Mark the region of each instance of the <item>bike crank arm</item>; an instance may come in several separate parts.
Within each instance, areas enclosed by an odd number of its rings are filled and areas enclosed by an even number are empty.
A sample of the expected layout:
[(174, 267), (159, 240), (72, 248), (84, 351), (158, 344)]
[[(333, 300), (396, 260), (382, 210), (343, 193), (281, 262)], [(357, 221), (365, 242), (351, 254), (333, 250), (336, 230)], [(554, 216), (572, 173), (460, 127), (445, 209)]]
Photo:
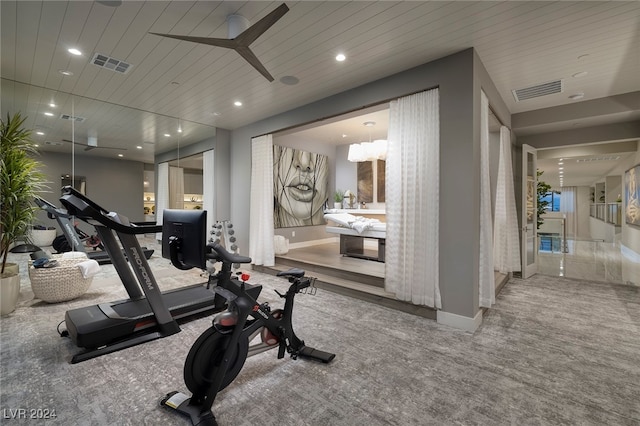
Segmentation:
[(270, 350), (275, 348), (279, 346), (279, 344), (272, 345), (268, 345), (267, 343), (262, 342), (257, 344), (249, 346), (247, 357), (250, 357)]

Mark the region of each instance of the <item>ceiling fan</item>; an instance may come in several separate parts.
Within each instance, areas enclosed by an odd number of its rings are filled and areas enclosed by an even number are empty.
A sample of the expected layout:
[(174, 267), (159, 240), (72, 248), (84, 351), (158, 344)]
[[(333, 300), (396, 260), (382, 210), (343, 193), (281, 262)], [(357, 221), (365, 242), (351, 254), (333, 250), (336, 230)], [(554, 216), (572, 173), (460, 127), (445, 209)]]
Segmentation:
[[(279, 20), (290, 9), (284, 3), (278, 7), (253, 25), (243, 31), (238, 35), (230, 35), (229, 39), (220, 38), (198, 37), (178, 35), (165, 34), (150, 32), (151, 34), (187, 41), (232, 49), (237, 52), (270, 82), (275, 80), (250, 49), (249, 45), (253, 42)], [(238, 15), (229, 15), (228, 22), (230, 25), (232, 17), (238, 17)]]
[(63, 143), (64, 142), (85, 146), (84, 151), (90, 151), (94, 149), (105, 149), (125, 151), (127, 150), (126, 148), (112, 147), (102, 146), (98, 146), (97, 142), (97, 138), (89, 137), (86, 144), (76, 141), (75, 142), (67, 139), (62, 139)]

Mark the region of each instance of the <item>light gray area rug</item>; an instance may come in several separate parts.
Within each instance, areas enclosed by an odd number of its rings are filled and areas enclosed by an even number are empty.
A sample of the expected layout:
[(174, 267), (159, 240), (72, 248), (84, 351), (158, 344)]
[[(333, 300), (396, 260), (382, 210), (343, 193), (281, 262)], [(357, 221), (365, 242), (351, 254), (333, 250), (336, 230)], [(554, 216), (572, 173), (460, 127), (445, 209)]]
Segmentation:
[[(275, 350), (250, 358), (235, 382), (217, 396), (213, 410), (221, 425), (620, 425), (640, 425), (640, 299), (639, 288), (540, 276), (526, 280), (512, 279), (498, 297), (496, 305), (485, 316), (482, 326), (473, 334), (447, 327), (430, 320), (321, 290), (315, 296), (301, 295), (296, 299), (295, 322), (297, 333), (311, 346), (338, 354), (330, 365), (305, 360), (277, 359)], [(189, 420), (159, 406), (159, 399), (172, 390), (187, 391), (182, 378), (183, 362), (192, 343), (210, 324), (210, 317), (186, 323), (179, 334), (71, 366), (69, 356), (77, 350), (69, 339), (59, 337), (55, 329), (67, 309), (123, 298), (125, 294), (111, 266), (104, 266), (87, 294), (71, 302), (50, 305), (33, 299), (28, 280), (24, 277), (20, 305), (14, 313), (0, 319), (1, 367), (0, 412), (3, 424), (100, 425), (187, 425)], [(175, 270), (155, 254), (151, 262), (163, 289), (204, 280), (195, 272)], [(278, 308), (282, 303), (272, 289), (286, 290), (286, 280), (254, 272), (249, 282), (264, 284), (262, 298)], [(55, 412), (51, 420), (9, 419), (21, 408), (27, 416)]]

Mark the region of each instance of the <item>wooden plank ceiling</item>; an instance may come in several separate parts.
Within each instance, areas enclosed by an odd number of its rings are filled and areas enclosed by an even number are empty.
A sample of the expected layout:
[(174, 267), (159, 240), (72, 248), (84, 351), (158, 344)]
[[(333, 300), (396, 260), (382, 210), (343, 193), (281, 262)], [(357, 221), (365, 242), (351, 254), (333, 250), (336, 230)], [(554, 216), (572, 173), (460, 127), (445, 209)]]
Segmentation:
[[(153, 163), (153, 154), (215, 135), (215, 127), (232, 129), (474, 46), (511, 112), (515, 113), (572, 103), (569, 94), (584, 93), (584, 101), (638, 90), (640, 86), (640, 2), (487, 2), (308, 1), (286, 2), (291, 10), (250, 47), (276, 80), (270, 83), (233, 50), (155, 36), (148, 32), (227, 38), (227, 15), (238, 13), (254, 23), (281, 4), (277, 2), (124, 1), (117, 8), (90, 1), (1, 1), (2, 114), (19, 110), (29, 116), (29, 125), (45, 133), (42, 138), (53, 142), (71, 138), (70, 122), (58, 119), (61, 113), (83, 117), (84, 122), (74, 122), (73, 137), (83, 144), (94, 133), (101, 147), (121, 148), (117, 150), (95, 149), (91, 154), (111, 156), (126, 149), (126, 158)], [(564, 92), (516, 103), (512, 90), (563, 78)], [(133, 65), (125, 75), (89, 63), (96, 52)], [(279, 80), (290, 75), (300, 81), (292, 86)], [(80, 56), (71, 55), (66, 50), (74, 46), (83, 52)], [(341, 51), (348, 57), (343, 63), (333, 59)], [(64, 145), (49, 145), (48, 150), (67, 149)], [(571, 77), (585, 70), (586, 76)], [(61, 75), (63, 69), (74, 75)], [(238, 99), (243, 107), (233, 106)], [(52, 110), (53, 117), (43, 115)]]

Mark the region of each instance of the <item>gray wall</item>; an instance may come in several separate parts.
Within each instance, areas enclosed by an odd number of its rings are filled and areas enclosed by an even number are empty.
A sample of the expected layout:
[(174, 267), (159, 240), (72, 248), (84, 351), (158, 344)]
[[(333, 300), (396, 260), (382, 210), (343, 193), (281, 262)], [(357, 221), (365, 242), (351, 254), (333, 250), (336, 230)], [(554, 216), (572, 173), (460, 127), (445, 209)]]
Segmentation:
[[(76, 154), (75, 163), (75, 176), (86, 176), (86, 195), (104, 209), (117, 212), (127, 217), (132, 221), (144, 221), (143, 200), (143, 177), (144, 163), (118, 159), (90, 157)], [(49, 184), (50, 190), (41, 194), (43, 198), (57, 206), (62, 207), (59, 201), (61, 184), (60, 175), (72, 173), (72, 160), (70, 155), (50, 152), (42, 152), (39, 159), (44, 165), (43, 171), (51, 183)], [(38, 216), (39, 222), (47, 226), (57, 226), (57, 222), (47, 218), (46, 213), (42, 212)], [(90, 225), (80, 224), (80, 228), (91, 234), (95, 233)]]
[(474, 317), (478, 311), (479, 219), (479, 165), (480, 89), (485, 91), (496, 114), (505, 125), (510, 126), (510, 114), (474, 50), (468, 49), (461, 52), (327, 98), (231, 131), (231, 162), (234, 166), (231, 172), (231, 217), (237, 228), (240, 246), (248, 249), (251, 152), (251, 138), (259, 135), (337, 115), (435, 87), (440, 88), (441, 159), (440, 242), (440, 283), (444, 311), (467, 317)]

